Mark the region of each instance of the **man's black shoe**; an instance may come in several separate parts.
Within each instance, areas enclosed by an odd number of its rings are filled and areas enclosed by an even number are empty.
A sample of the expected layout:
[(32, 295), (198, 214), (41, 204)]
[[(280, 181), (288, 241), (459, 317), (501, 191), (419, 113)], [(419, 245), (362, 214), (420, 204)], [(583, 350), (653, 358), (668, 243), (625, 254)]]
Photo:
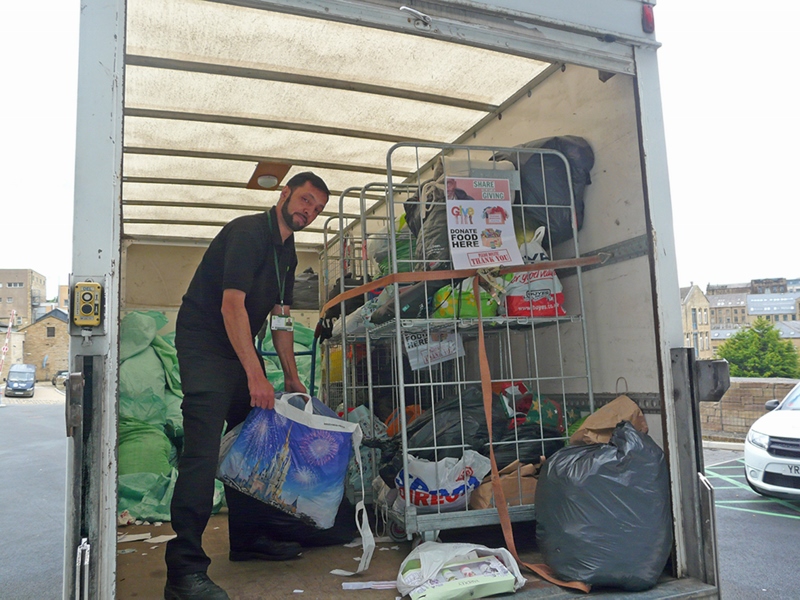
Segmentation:
[(260, 537), (255, 542), (243, 547), (231, 548), (229, 555), (229, 559), (234, 562), (239, 561), (259, 560), (278, 561), (285, 561), (296, 557), (300, 555), (302, 551), (302, 547), (297, 542), (285, 542), (272, 540), (264, 537)]
[(168, 578), (164, 592), (164, 596), (165, 600), (229, 600), (228, 594), (220, 587), (210, 580), (206, 573), (199, 572), (178, 577)]

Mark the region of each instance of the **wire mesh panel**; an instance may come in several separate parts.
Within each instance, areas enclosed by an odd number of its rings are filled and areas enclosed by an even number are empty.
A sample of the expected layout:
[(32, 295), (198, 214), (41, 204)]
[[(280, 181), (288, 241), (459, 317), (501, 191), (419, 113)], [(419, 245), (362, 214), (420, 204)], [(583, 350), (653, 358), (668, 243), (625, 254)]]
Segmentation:
[[(338, 268), (329, 272), (345, 273), (348, 247), (361, 249), (361, 272), (375, 278), (396, 273), (441, 271), (443, 277), (395, 284), (364, 297), (363, 306), (340, 317), (344, 326), (332, 343), (343, 345), (343, 406), (368, 406), (370, 419), (385, 422), (385, 435), (371, 444), (381, 452), (374, 470), (374, 500), (382, 505), (396, 532), (432, 538), (441, 529), (498, 523), (498, 515), (484, 479), (490, 471), (489, 448), (493, 447), (498, 468), (503, 470), (511, 520), (533, 519), (534, 467), (564, 444), (578, 416), (567, 399), (582, 395), (593, 406), (580, 268), (564, 273), (546, 269), (504, 274), (481, 268), (477, 301), (473, 278), (448, 274), (474, 258), (458, 246), (494, 251), (513, 246), (524, 263), (580, 257), (577, 234), (582, 221), (582, 195), (588, 174), (579, 137), (567, 144), (560, 137), (558, 144), (527, 148), (472, 147), (431, 144), (397, 144), (387, 158), (387, 183), (361, 189), (362, 196), (377, 189), (386, 194), (383, 216), (362, 214), (359, 224), (338, 239)], [(492, 387), (491, 432), (486, 418), (478, 357), (479, 320), (483, 326)], [(416, 163), (415, 178), (402, 186), (392, 185), (392, 164), (399, 159), (406, 165), (411, 157)], [(423, 162), (419, 157), (431, 155), (431, 148), (438, 152), (432, 161)], [(364, 322), (354, 326), (357, 311)]]

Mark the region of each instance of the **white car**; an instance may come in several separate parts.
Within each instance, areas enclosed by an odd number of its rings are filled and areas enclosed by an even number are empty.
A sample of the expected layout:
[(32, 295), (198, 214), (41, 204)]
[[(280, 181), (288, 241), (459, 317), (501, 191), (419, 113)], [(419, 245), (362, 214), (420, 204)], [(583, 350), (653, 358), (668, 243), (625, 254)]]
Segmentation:
[(788, 499), (800, 499), (800, 382), (786, 396), (782, 401), (772, 400), (766, 402), (765, 407), (769, 412), (753, 423), (747, 435), (744, 447), (745, 472), (747, 481), (752, 489), (762, 495)]

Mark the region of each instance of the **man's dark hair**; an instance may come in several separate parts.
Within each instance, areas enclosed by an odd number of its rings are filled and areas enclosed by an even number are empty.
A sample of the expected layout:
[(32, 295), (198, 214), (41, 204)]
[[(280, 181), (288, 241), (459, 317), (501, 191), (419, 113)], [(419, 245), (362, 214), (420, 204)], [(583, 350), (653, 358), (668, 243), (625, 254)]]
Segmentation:
[(312, 186), (323, 192), (328, 196), (330, 196), (330, 192), (326, 184), (319, 176), (312, 172), (307, 171), (298, 173), (291, 178), (289, 180), (286, 184), (292, 191), (299, 187), (303, 186), (306, 182), (310, 182)]

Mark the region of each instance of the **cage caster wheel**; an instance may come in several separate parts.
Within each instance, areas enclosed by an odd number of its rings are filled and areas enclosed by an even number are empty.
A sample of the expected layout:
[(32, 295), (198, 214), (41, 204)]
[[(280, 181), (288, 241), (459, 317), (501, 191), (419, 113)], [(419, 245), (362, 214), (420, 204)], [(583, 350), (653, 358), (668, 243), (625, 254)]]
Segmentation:
[(388, 525), (388, 534), (390, 538), (394, 541), (401, 542), (407, 540), (407, 535), (405, 529), (399, 524), (395, 522), (390, 522)]

